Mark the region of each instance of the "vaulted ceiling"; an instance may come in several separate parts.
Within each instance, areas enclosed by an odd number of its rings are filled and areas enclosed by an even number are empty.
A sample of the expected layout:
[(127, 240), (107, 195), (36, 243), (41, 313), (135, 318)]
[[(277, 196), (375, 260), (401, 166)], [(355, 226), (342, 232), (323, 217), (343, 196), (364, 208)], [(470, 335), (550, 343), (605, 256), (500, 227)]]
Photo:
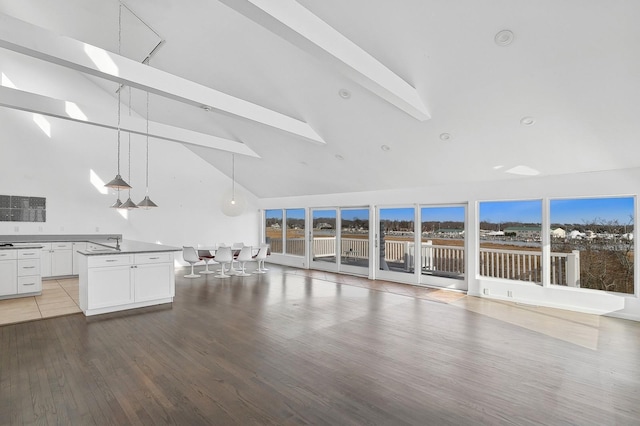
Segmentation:
[[(306, 0), (125, 0), (120, 27), (117, 0), (0, 0), (0, 13), (5, 14), (5, 28), (25, 22), (24, 32), (0, 33), (0, 68), (20, 62), (37, 76), (38, 69), (59, 79), (48, 89), (34, 94), (62, 101), (75, 101), (66, 89), (83, 79), (115, 98), (118, 81), (151, 91), (150, 114), (156, 136), (186, 142), (185, 146), (223, 172), (230, 174), (230, 152), (236, 152), (236, 180), (259, 198), (416, 187), (471, 181), (489, 181), (635, 167), (640, 166), (638, 143), (640, 132), (640, 57), (637, 53), (640, 40), (640, 2), (620, 0), (593, 2), (574, 0), (509, 1), (441, 0), (370, 1)], [(61, 65), (60, 58), (70, 51), (58, 43), (55, 61), (7, 45), (34, 43), (31, 35), (38, 26), (52, 43), (68, 38), (119, 54), (112, 57), (121, 70), (111, 75), (67, 62)], [(4, 106), (17, 108), (26, 98), (5, 95)], [(96, 100), (86, 108), (112, 110), (113, 103)], [(133, 99), (132, 108), (144, 116), (144, 96)], [(127, 77), (121, 57), (131, 59), (132, 73)], [(150, 58), (151, 70), (141, 63), (163, 39)], [(128, 123), (134, 131), (145, 132), (135, 123)]]

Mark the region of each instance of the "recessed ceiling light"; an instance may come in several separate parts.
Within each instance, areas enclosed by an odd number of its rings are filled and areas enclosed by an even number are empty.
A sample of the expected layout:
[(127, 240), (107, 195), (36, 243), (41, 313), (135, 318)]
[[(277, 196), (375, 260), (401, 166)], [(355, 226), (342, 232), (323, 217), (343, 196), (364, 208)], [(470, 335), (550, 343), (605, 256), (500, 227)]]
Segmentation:
[(351, 92), (346, 89), (340, 89), (338, 93), (341, 98), (344, 99), (349, 99), (351, 96)]
[(344, 157), (342, 155), (338, 154), (337, 155), (336, 153), (335, 158), (339, 160), (344, 160)]
[(533, 117), (527, 116), (525, 117), (524, 117), (520, 120), (520, 124), (526, 126), (530, 126), (534, 124), (535, 123), (535, 119)]
[(387, 145), (382, 145), (381, 148), (384, 151), (390, 151), (391, 148)]
[(447, 133), (441, 133), (439, 137), (440, 137), (440, 139), (444, 141), (448, 141), (452, 139), (452, 138), (451, 134)]
[(510, 45), (513, 41), (514, 39), (514, 35), (512, 31), (508, 30), (501, 30), (496, 34), (494, 39), (495, 43), (499, 46), (506, 46)]

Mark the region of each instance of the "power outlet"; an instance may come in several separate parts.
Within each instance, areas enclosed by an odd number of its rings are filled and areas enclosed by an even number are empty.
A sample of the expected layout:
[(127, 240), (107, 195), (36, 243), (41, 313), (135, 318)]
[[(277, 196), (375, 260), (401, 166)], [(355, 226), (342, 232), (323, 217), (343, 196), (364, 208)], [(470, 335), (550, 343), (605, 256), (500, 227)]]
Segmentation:
[(14, 232), (19, 232), (19, 228), (20, 230), (19, 226), (15, 226), (14, 228)]
[(41, 226), (39, 226), (38, 229), (39, 232), (43, 232), (43, 227)]
[(100, 232), (100, 228), (99, 227), (95, 227), (95, 232)]
[(483, 290), (483, 294), (485, 295), (489, 295), (490, 293), (489, 288), (484, 288)]
[(508, 290), (510, 291), (507, 291), (507, 296), (509, 297), (513, 297), (512, 291)]

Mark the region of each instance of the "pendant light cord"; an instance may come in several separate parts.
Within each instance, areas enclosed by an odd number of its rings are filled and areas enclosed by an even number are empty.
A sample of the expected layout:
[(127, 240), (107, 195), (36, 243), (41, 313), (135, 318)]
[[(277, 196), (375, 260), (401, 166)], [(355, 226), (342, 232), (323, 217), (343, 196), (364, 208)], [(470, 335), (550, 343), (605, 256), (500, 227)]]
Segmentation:
[(232, 203), (236, 202), (235, 201), (235, 154), (232, 154)]
[[(149, 183), (149, 93), (147, 90), (146, 95), (146, 195), (148, 195)], [(149, 58), (146, 65), (149, 65)]]
[[(128, 179), (130, 183), (131, 181), (131, 132), (128, 132)], [(129, 119), (131, 116), (131, 88), (129, 85), (128, 90), (128, 111)], [(128, 189), (129, 198), (130, 198), (131, 188)]]
[[(118, 89), (117, 127), (117, 175), (120, 175), (120, 158), (121, 136), (121, 93), (122, 85), (120, 85)], [(121, 38), (122, 16), (122, 5), (123, 4), (119, 3), (118, 29), (118, 53), (120, 56), (121, 50)]]

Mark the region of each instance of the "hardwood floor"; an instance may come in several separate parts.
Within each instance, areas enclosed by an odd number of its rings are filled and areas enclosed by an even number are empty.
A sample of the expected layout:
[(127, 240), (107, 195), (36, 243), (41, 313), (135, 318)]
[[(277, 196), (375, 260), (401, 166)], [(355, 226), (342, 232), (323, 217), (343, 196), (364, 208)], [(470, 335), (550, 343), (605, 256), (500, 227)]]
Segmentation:
[(149, 424), (282, 425), (479, 425), (640, 425), (640, 324), (631, 321), (483, 300), (461, 294), (271, 265), (269, 274), (220, 280), (207, 275), (190, 281), (179, 270), (174, 304), (88, 318), (80, 314), (0, 326), (0, 425), (44, 424), (105, 425)]

